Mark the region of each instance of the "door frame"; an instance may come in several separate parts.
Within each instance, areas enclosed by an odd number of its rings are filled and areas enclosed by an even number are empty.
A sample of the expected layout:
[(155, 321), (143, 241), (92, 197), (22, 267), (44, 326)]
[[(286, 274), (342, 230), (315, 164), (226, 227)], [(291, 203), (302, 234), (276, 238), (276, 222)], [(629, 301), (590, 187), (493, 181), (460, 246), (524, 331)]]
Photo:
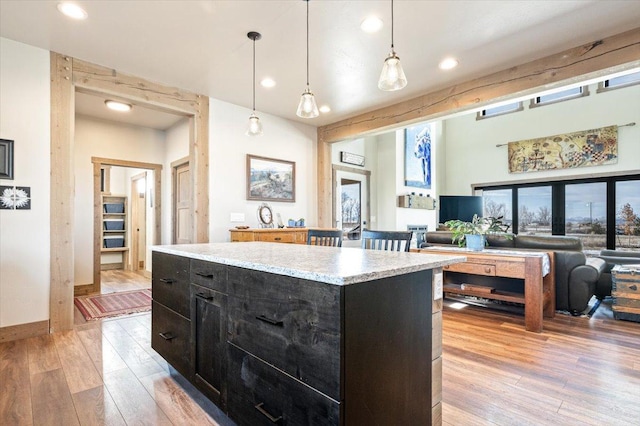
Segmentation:
[[(209, 154), (209, 97), (189, 92), (174, 87), (166, 86), (54, 52), (50, 52), (51, 94), (51, 162), (50, 203), (51, 207), (50, 258), (50, 293), (49, 332), (73, 329), (73, 299), (75, 282), (74, 269), (74, 182), (75, 178), (74, 157), (75, 91), (116, 97), (139, 105), (189, 117), (189, 157), (192, 170), (191, 182), (193, 201), (194, 230), (193, 235), (195, 242), (208, 242), (209, 228), (208, 172)], [(94, 175), (100, 175), (100, 171), (94, 167)], [(94, 278), (96, 274), (94, 261)]]
[[(366, 215), (361, 215), (361, 223), (365, 223), (370, 224), (370, 181), (371, 171), (369, 170), (360, 169), (338, 165), (333, 164), (332, 167), (332, 194), (337, 194), (337, 190), (338, 182), (337, 175), (339, 171), (357, 174), (365, 176), (366, 188)], [(335, 195), (332, 198), (332, 218), (331, 227), (337, 227), (337, 209), (338, 207)]]

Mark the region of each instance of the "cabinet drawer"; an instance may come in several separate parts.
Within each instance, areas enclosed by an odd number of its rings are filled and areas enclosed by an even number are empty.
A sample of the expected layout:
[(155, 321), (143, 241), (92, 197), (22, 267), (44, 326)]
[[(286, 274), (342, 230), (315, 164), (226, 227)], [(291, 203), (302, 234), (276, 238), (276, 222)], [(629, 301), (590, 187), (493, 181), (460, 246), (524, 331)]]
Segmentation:
[(446, 271), (459, 272), (472, 274), (479, 275), (496, 276), (496, 269), (495, 265), (491, 264), (487, 264), (473, 263), (465, 262), (467, 263), (461, 263), (450, 265), (445, 266), (442, 268)]
[(229, 345), (228, 404), (229, 415), (239, 426), (270, 426), (274, 424), (290, 426), (297, 425), (339, 425), (340, 405), (336, 402), (273, 368), (260, 360), (233, 345)]
[(293, 232), (262, 232), (260, 233), (256, 233), (255, 236), (256, 241), (270, 242), (289, 243), (293, 243), (297, 242), (295, 236), (297, 235)]
[(152, 257), (153, 266), (152, 279), (152, 295), (154, 300), (160, 303), (186, 317), (190, 317), (189, 288), (189, 269), (190, 261), (188, 258), (156, 252), (153, 252)]
[(340, 287), (266, 273), (230, 267), (228, 304), (229, 320), (229, 340), (240, 347), (335, 399), (339, 401), (340, 355)]
[(191, 260), (190, 278), (191, 283), (224, 293), (227, 293), (227, 270), (225, 265), (199, 260)]
[(190, 321), (177, 313), (154, 301), (152, 303), (152, 327), (151, 346), (157, 352), (169, 363), (177, 370), (187, 378), (191, 377), (191, 351), (190, 336), (191, 330)]

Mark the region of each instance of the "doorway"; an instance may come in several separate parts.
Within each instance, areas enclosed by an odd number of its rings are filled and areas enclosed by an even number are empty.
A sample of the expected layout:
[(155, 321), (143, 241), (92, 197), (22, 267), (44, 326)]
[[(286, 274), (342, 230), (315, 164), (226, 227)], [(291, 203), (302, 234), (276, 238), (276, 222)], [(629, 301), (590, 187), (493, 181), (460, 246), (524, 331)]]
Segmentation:
[(367, 227), (370, 222), (370, 203), (369, 191), (370, 171), (341, 166), (337, 165), (333, 165), (333, 179), (335, 199), (333, 201), (333, 227), (343, 230), (343, 245), (348, 246), (359, 246), (361, 231)]
[(131, 242), (131, 271), (144, 274), (146, 268), (147, 260), (147, 204), (146, 200), (147, 186), (147, 172), (139, 173), (131, 178), (131, 226), (130, 230)]

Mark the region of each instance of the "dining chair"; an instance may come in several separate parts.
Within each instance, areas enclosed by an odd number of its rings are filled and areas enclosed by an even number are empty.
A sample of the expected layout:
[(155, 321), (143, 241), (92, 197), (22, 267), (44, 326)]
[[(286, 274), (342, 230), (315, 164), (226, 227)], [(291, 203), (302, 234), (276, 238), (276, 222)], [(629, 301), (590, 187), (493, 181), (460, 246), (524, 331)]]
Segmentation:
[(412, 231), (383, 231), (367, 230), (363, 230), (361, 235), (362, 241), (362, 248), (367, 249), (393, 251), (402, 251), (409, 252), (412, 235)]
[(335, 230), (329, 230), (309, 229), (307, 239), (307, 245), (314, 245), (327, 246), (342, 247), (342, 230), (337, 229)]

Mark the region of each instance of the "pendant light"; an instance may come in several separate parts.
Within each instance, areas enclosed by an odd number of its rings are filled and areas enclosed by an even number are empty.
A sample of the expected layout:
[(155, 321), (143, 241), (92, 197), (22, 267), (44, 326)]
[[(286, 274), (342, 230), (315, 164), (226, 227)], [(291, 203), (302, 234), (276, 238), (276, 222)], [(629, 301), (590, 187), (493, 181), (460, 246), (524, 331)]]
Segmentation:
[(386, 91), (392, 91), (399, 90), (405, 87), (407, 83), (407, 80), (401, 65), (400, 60), (394, 49), (394, 33), (393, 0), (391, 0), (391, 51), (384, 63), (378, 84), (379, 89)]
[(253, 104), (252, 103), (253, 110), (251, 115), (249, 119), (249, 125), (247, 130), (246, 135), (251, 136), (261, 136), (263, 132), (262, 129), (262, 125), (258, 117), (255, 112), (255, 83), (256, 79), (255, 74), (256, 64), (255, 55), (255, 44), (256, 40), (260, 40), (262, 36), (257, 32), (252, 31), (247, 34), (247, 37), (253, 41)]
[(305, 0), (307, 4), (307, 58), (306, 56), (307, 66), (306, 70), (307, 74), (307, 84), (306, 89), (302, 95), (296, 114), (302, 118), (314, 118), (319, 116), (319, 112), (314, 95), (310, 90), (309, 85), (309, 0)]

